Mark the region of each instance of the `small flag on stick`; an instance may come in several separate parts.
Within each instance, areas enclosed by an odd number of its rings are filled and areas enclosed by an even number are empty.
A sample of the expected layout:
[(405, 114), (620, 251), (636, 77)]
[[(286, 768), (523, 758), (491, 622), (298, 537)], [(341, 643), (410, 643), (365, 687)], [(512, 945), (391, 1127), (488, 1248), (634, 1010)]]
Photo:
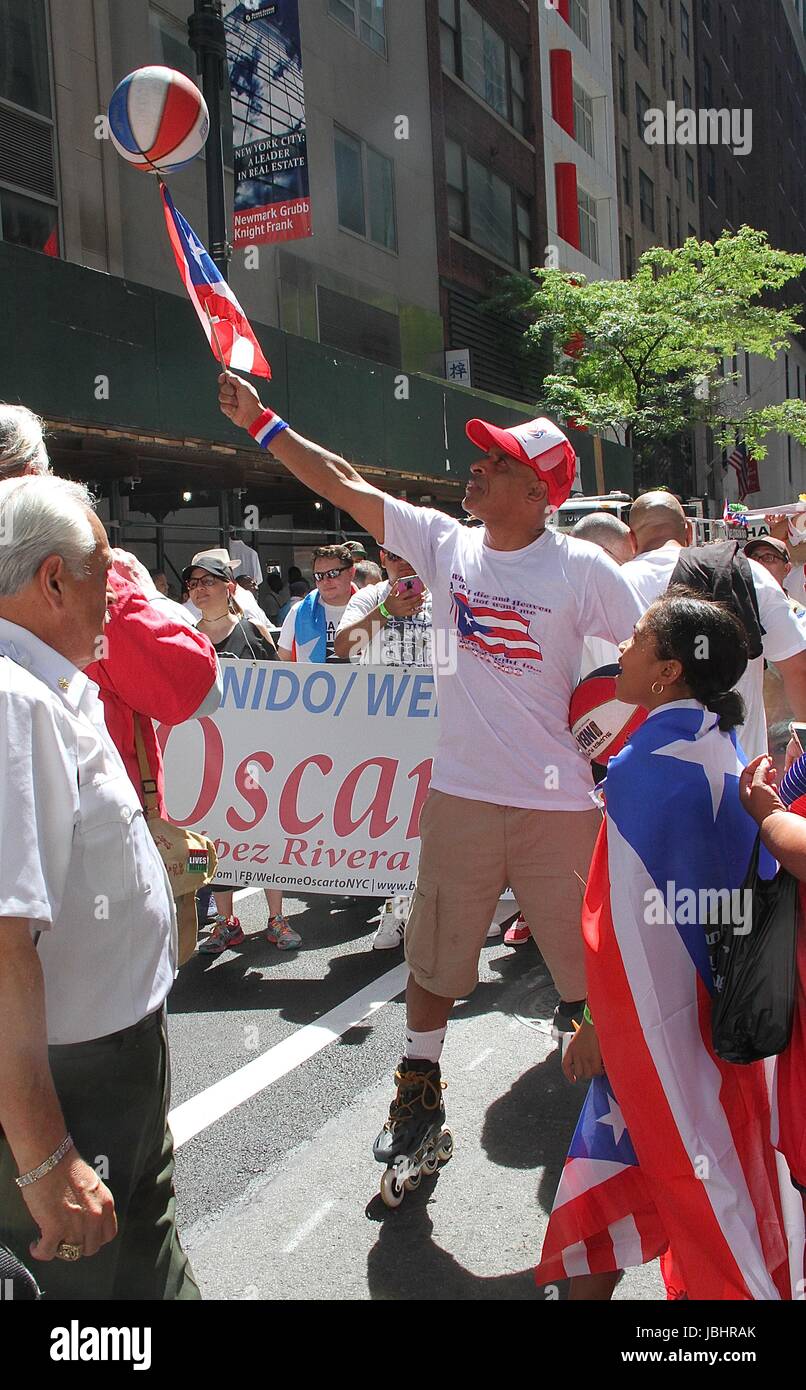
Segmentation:
[(271, 368), (237, 299), (192, 228), (176, 208), (165, 184), (161, 181), (160, 187), (168, 233), (180, 275), (202, 325), (212, 350), (224, 369), (240, 370), (271, 379)]

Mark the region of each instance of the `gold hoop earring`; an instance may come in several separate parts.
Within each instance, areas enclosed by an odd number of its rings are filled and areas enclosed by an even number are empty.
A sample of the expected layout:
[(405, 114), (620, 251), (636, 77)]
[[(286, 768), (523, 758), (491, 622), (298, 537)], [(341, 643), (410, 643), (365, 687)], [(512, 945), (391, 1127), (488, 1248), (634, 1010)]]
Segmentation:
[(663, 684), (657, 681), (652, 684), (651, 689), (652, 693), (659, 695), (663, 692), (665, 688)]

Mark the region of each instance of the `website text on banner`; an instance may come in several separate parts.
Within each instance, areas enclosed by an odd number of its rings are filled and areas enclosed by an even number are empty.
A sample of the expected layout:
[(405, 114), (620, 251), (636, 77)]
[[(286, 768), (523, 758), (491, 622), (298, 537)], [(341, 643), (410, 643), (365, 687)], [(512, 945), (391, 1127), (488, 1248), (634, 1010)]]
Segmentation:
[(301, 239), (312, 236), (306, 128), (298, 0), (225, 0), (224, 9), (233, 122), (233, 151), (235, 186), (233, 242), (236, 247)]
[(157, 730), (165, 759), (165, 790), (168, 815), (177, 825), (202, 830), (214, 840), (218, 857), (217, 880), (238, 887), (249, 885), (358, 896), (390, 896), (413, 893), (420, 847), (419, 818), (429, 783), (438, 727), (435, 681), (430, 671), (412, 668), (253, 664), (223, 658), (223, 702), (215, 715), (172, 728), (163, 725)]

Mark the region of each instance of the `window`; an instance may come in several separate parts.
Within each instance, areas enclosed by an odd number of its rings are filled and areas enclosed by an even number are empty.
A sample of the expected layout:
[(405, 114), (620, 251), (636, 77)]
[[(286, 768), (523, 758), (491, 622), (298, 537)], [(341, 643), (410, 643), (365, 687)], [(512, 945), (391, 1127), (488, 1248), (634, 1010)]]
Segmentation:
[(25, 5), (16, 0), (0, 0), (0, 33), (2, 37), (0, 48), (0, 97), (45, 117), (52, 115), (48, 58), (48, 44), (44, 0), (26, 0)]
[(712, 70), (710, 62), (706, 59), (703, 59), (703, 96), (704, 102), (707, 107), (711, 107), (712, 103)]
[(530, 207), (526, 199), (518, 197), (516, 208), (517, 240), (517, 262), (519, 270), (526, 275), (532, 269), (532, 232)]
[(672, 49), (669, 56), (670, 60), (670, 94), (674, 99), (676, 91), (676, 58), (675, 53)]
[(679, 172), (678, 149), (677, 143), (672, 146), (672, 153), (673, 171), (675, 179), (679, 180)]
[(326, 345), (396, 367), (401, 366), (401, 345), (400, 320), (396, 315), (331, 289), (321, 284), (316, 285), (316, 294), (319, 341)]
[(686, 184), (687, 194), (690, 200), (694, 203), (696, 195), (695, 193), (694, 162), (692, 156), (686, 152), (685, 158)]
[(661, 82), (664, 89), (666, 89), (667, 81), (666, 47), (665, 40), (662, 36), (660, 42), (661, 64)]
[(574, 118), (574, 129), (575, 139), (589, 155), (594, 156), (594, 135), (592, 98), (574, 81), (573, 88)]
[(339, 226), (389, 250), (397, 251), (394, 187), (394, 168), (391, 160), (340, 128), (336, 128), (334, 136), (338, 217)]
[(594, 262), (598, 262), (599, 255), (598, 242), (598, 229), (595, 199), (585, 192), (582, 188), (578, 186), (578, 204), (580, 231), (580, 251)]
[(625, 206), (631, 206), (631, 194), (630, 161), (628, 146), (622, 145), (621, 150), (622, 174), (622, 185), (623, 199)]
[(384, 58), (387, 54), (384, 0), (329, 0), (329, 11), (332, 16), (351, 30), (367, 45)]
[(0, 186), (0, 239), (35, 250), (58, 256), (57, 205), (22, 195)]
[(733, 184), (732, 179), (729, 173), (725, 170), (725, 209), (728, 222), (733, 223), (734, 216), (733, 193)]
[(449, 226), (451, 230), (525, 273), (531, 268), (532, 250), (531, 204), (507, 183), (466, 153), (458, 142), (447, 138), (445, 144)]
[(465, 224), (465, 186), (463, 153), (461, 147), (457, 142), (447, 139), (445, 144), (446, 158), (446, 176), (448, 195), (448, 220), (450, 229), (462, 235), (467, 235), (467, 228)]
[(635, 50), (645, 63), (648, 63), (648, 25), (646, 13), (638, 0), (633, 0), (633, 37)]
[(686, 55), (690, 55), (690, 19), (689, 12), (685, 5), (681, 3), (680, 8), (680, 26), (681, 46), (682, 50)]
[(525, 67), (523, 59), (467, 0), (440, 0), (440, 49), (443, 68), (455, 74), (480, 98), (521, 133), (525, 133), (527, 124)]
[(440, 40), (440, 51), (442, 68), (457, 74), (459, 70), (458, 21), (456, 11), (456, 0), (439, 0)]
[(508, 118), (506, 84), (506, 43), (466, 0), (460, 0), (462, 67), (462, 76), (467, 85), (504, 118)]
[(712, 25), (711, 8), (710, 0), (701, 0), (701, 16), (703, 24), (710, 29)]
[(623, 0), (616, 0), (616, 16), (619, 23), (623, 25), (624, 19)]
[(681, 244), (680, 209), (678, 205), (675, 209), (675, 245), (680, 246)]
[(569, 24), (584, 45), (590, 49), (589, 0), (570, 0), (569, 11)]
[(692, 90), (688, 81), (684, 78), (682, 83), (683, 99), (683, 107), (688, 110), (692, 110)]
[(645, 114), (650, 107), (650, 99), (637, 82), (635, 86), (636, 110), (636, 119), (639, 136), (643, 139), (645, 132), (645, 125), (644, 118)]
[(628, 115), (627, 87), (626, 82), (626, 65), (624, 56), (618, 53), (618, 76), (619, 98), (619, 106), (622, 113)]
[(513, 262), (513, 222), (512, 191), (509, 185), (487, 168), (468, 156), (466, 160), (469, 215), (469, 237), (474, 243), (510, 264)]
[(741, 53), (738, 39), (734, 36), (732, 45), (733, 49), (733, 56), (732, 75), (737, 86), (741, 89)]
[(672, 204), (671, 200), (667, 195), (666, 202), (666, 234), (667, 244), (670, 248), (674, 245), (673, 234)]
[(727, 17), (723, 7), (720, 3), (718, 12), (719, 22), (719, 36), (720, 48), (723, 54), (727, 51), (728, 44), (727, 21)]
[(634, 262), (633, 241), (631, 235), (625, 235), (625, 273), (627, 278), (631, 278), (634, 272)]
[(510, 93), (512, 113), (511, 118), (512, 125), (523, 135), (526, 130), (526, 82), (523, 61), (515, 49), (510, 49)]
[(58, 208), (47, 25), (44, 0), (21, 5), (15, 0), (0, 0), (0, 183), (0, 239), (58, 256)]
[(653, 232), (655, 231), (654, 186), (653, 181), (645, 174), (643, 170), (639, 170), (639, 201), (641, 222)]
[(706, 148), (704, 152), (705, 164), (706, 191), (709, 197), (715, 201), (716, 197), (716, 180), (715, 157), (714, 152), (712, 148)]

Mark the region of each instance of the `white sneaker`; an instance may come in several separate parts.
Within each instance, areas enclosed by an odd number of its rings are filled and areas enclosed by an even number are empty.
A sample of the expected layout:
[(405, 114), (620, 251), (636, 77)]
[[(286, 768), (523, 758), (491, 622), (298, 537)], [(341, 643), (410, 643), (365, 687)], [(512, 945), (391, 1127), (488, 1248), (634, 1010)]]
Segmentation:
[(378, 915), (369, 921), (378, 921), (379, 925), (373, 939), (372, 948), (379, 950), (394, 949), (402, 944), (410, 903), (410, 897), (398, 897), (385, 901)]

